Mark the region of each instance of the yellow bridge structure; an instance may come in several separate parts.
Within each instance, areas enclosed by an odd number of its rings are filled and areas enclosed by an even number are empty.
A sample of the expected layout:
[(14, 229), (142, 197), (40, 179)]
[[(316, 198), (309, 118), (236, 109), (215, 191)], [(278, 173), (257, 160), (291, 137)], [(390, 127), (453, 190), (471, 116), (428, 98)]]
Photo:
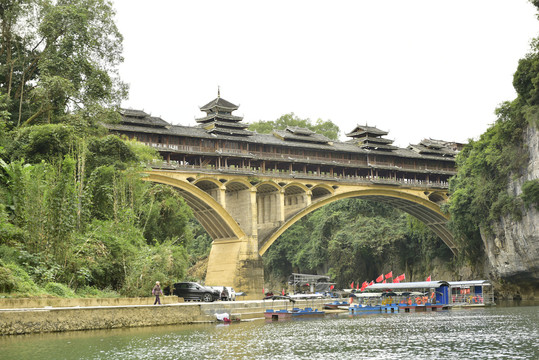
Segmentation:
[(301, 177), (286, 175), (228, 173), (217, 171), (184, 168), (171, 170), (156, 169), (145, 171), (144, 180), (173, 186), (180, 192), (197, 219), (213, 239), (205, 281), (206, 285), (220, 285), (231, 286), (246, 293), (246, 299), (259, 298), (264, 279), (262, 256), (283, 232), (304, 216), (330, 203), (347, 198), (358, 198), (387, 203), (419, 219), (437, 234), (455, 254), (456, 248), (452, 235), (447, 228), (448, 216), (441, 211), (440, 207), (448, 198), (447, 187), (412, 181), (407, 182), (383, 179), (368, 179), (362, 180), (341, 178)]

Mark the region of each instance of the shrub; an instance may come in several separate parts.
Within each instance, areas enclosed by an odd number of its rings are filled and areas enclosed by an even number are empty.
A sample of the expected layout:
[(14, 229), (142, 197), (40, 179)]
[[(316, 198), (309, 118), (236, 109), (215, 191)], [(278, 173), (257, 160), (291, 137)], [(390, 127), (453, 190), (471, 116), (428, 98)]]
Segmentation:
[(524, 203), (528, 207), (532, 205), (539, 211), (539, 179), (530, 180), (525, 182), (522, 187), (522, 192), (521, 197)]
[(54, 282), (50, 282), (46, 284), (45, 289), (46, 292), (52, 295), (55, 295), (59, 297), (75, 297), (75, 293), (67, 286), (66, 285)]

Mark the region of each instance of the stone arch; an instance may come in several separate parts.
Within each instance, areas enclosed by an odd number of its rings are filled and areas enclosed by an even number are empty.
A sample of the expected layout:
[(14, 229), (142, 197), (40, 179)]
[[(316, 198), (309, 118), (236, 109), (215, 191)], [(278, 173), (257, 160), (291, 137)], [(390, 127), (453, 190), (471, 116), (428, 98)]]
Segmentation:
[(241, 179), (232, 179), (234, 180), (229, 180), (224, 183), (225, 188), (227, 193), (228, 192), (232, 192), (246, 190), (253, 188), (252, 184), (245, 180)]
[(283, 204), (281, 203), (282, 187), (273, 181), (265, 181), (256, 185), (256, 202), (258, 211), (257, 216), (258, 230), (257, 228), (258, 234), (263, 236), (280, 224), (276, 224), (281, 220), (281, 213)]
[[(269, 192), (282, 190), (281, 189), (281, 186), (280, 186), (276, 183), (273, 181), (263, 181), (265, 182), (261, 182), (256, 185), (255, 186), (257, 190), (257, 193)], [(275, 190), (270, 190), (273, 189)]]
[(284, 186), (284, 218), (287, 219), (302, 209), (310, 203), (311, 199), (311, 192), (309, 188), (302, 184), (298, 183), (292, 183)]
[(422, 221), (437, 234), (452, 251), (455, 255), (457, 251), (452, 235), (447, 228), (448, 215), (442, 213), (438, 204), (432, 202), (427, 199), (411, 193), (392, 189), (363, 189), (359, 190), (354, 190), (323, 198), (316, 202), (314, 202), (287, 220), (284, 224), (266, 239), (261, 239), (259, 250), (259, 254), (263, 255), (271, 245), (283, 232), (300, 219), (310, 213), (320, 208), (333, 202), (347, 198), (362, 198), (368, 200), (385, 202), (401, 210), (406, 212)]
[(207, 193), (211, 196), (218, 202), (219, 202), (219, 192), (222, 185), (220, 182), (212, 178), (200, 178), (193, 182), (193, 185), (197, 186), (199, 188), (203, 191)]
[(334, 194), (334, 190), (331, 186), (324, 184), (318, 184), (311, 189), (312, 197), (311, 196), (312, 202), (313, 202)]
[(141, 178), (144, 180), (169, 185), (175, 187), (179, 192), (193, 211), (194, 215), (212, 238), (213, 240), (241, 238), (245, 237), (245, 233), (233, 218), (214, 198), (205, 191), (190, 183), (167, 176), (149, 172), (146, 177)]
[(298, 188), (302, 190), (303, 192), (307, 193), (311, 190), (308, 187), (301, 183), (293, 182), (283, 186), (283, 188), (286, 194), (288, 189), (293, 188)]

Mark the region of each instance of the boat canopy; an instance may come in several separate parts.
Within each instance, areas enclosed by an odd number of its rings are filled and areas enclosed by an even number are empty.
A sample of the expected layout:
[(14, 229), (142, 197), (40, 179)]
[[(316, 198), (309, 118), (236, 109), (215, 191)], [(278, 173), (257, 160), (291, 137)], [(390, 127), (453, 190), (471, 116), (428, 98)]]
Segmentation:
[(470, 280), (468, 281), (452, 281), (448, 282), (451, 287), (460, 287), (467, 286), (465, 287), (472, 286), (491, 286), (492, 284), (487, 280)]
[(396, 291), (394, 290), (417, 289), (438, 288), (442, 286), (449, 286), (450, 284), (445, 281), (424, 281), (420, 282), (414, 282), (392, 283), (380, 283), (371, 285), (366, 288), (366, 290), (371, 291), (380, 291), (389, 290)]

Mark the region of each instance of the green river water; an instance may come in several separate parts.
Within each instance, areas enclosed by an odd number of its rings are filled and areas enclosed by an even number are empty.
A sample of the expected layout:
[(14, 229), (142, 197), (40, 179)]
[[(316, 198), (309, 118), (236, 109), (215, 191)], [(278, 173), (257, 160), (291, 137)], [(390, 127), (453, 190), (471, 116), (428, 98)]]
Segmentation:
[(343, 314), (307, 319), (272, 322), (261, 320), (239, 323), (172, 326), (11, 336), (0, 337), (0, 359), (238, 359), (539, 359), (539, 306), (499, 306), (482, 309), (455, 309), (441, 312), (354, 315)]

